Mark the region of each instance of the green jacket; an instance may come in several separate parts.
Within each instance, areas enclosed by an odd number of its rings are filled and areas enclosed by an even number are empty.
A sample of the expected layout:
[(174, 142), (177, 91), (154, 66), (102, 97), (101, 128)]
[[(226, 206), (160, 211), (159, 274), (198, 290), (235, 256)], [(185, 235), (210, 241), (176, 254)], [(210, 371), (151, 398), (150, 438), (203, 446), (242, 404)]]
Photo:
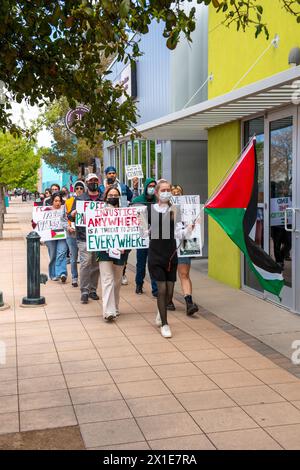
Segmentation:
[(147, 198), (147, 189), (149, 184), (153, 182), (156, 183), (155, 179), (151, 178), (149, 178), (145, 180), (144, 193), (137, 197), (132, 200), (132, 204), (137, 204), (135, 203), (141, 204), (145, 204), (150, 203), (152, 204), (156, 202), (156, 196), (154, 195), (149, 198), (149, 195)]

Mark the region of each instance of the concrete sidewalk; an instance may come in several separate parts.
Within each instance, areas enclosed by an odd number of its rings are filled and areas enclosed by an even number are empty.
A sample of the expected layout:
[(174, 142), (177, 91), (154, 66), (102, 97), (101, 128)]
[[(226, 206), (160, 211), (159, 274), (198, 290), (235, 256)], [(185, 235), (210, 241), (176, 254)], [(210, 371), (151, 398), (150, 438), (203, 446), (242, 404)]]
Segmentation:
[[(300, 449), (300, 382), (297, 376), (298, 368), (291, 368), (292, 373), (285, 370), (291, 365), (290, 361), (261, 343), (260, 353), (254, 339), (235, 327), (219, 318), (227, 311), (242, 320), (238, 313), (256, 310), (259, 300), (217, 284), (201, 275), (195, 293), (203, 307), (196, 318), (186, 317), (182, 303), (175, 301), (177, 309), (169, 315), (173, 338), (169, 340), (163, 339), (155, 325), (156, 304), (147, 285), (145, 296), (137, 296), (134, 292), (134, 272), (128, 269), (129, 285), (122, 288), (121, 314), (116, 322), (109, 324), (102, 322), (101, 302), (90, 301), (88, 305), (81, 305), (79, 291), (71, 286), (49, 281), (41, 290), (48, 304), (43, 307), (23, 309), (19, 304), (26, 293), (26, 248), (24, 236), (30, 231), (31, 206), (16, 199), (12, 203), (6, 218), (4, 240), (0, 241), (0, 286), (4, 293), (4, 300), (12, 306), (9, 310), (0, 312), (0, 340), (6, 344), (7, 362), (0, 366), (0, 448), (170, 449)], [(47, 272), (47, 250), (42, 246), (42, 272)], [(271, 305), (263, 304), (269, 309), (278, 309)]]

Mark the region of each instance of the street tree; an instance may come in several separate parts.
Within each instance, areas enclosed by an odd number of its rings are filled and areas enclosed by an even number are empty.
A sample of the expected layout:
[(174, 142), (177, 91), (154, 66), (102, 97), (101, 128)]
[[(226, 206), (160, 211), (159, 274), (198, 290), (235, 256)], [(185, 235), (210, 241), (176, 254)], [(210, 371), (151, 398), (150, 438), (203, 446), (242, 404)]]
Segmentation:
[[(114, 55), (120, 61), (136, 61), (141, 54), (139, 46), (140, 37), (148, 32), (150, 23), (156, 20), (164, 23), (164, 35), (168, 49), (174, 49), (183, 34), (189, 42), (196, 25), (194, 6), (187, 12), (184, 0), (0, 0), (0, 81), (4, 82), (9, 97), (20, 103), (25, 98), (29, 104), (43, 105), (65, 96), (70, 107), (74, 108), (78, 102), (86, 105), (90, 110), (78, 125), (78, 135), (87, 137), (91, 142), (96, 142), (101, 128), (105, 140), (116, 140), (118, 135), (129, 133), (136, 122), (136, 108), (133, 100), (129, 97), (125, 100), (120, 100), (124, 90), (122, 85), (114, 85), (109, 79), (103, 60)], [(253, 26), (256, 36), (263, 33), (268, 37), (268, 30), (263, 8), (256, 0), (197, 0), (197, 4), (210, 5), (218, 11), (225, 25), (235, 24), (238, 30)], [(274, 8), (280, 7), (286, 10), (300, 23), (300, 7), (299, 0), (274, 0)], [(0, 106), (0, 128), (18, 131), (9, 118), (10, 103), (2, 99)]]
[(4, 199), (5, 189), (12, 189), (17, 187), (21, 187), (32, 192), (37, 189), (38, 171), (40, 164), (40, 157), (38, 153), (35, 149), (35, 145), (34, 141), (30, 141), (22, 137), (15, 137), (9, 133), (1, 133), (0, 134), (0, 237), (2, 237), (3, 215), (5, 210)]

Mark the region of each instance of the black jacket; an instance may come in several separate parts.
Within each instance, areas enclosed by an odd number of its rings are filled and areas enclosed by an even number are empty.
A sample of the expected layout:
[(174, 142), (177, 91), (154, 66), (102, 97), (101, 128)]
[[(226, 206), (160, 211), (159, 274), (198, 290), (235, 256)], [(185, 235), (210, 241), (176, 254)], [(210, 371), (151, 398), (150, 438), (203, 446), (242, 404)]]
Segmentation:
[[(70, 214), (75, 210), (76, 210), (76, 202), (77, 200), (86, 201), (94, 201), (92, 200), (100, 201), (101, 199), (100, 193), (98, 193), (97, 199), (92, 199), (87, 191), (80, 196), (76, 197), (75, 197), (72, 208), (68, 216), (68, 218), (71, 222), (75, 222), (75, 218)], [(86, 228), (84, 227), (76, 227), (76, 240), (86, 242)]]

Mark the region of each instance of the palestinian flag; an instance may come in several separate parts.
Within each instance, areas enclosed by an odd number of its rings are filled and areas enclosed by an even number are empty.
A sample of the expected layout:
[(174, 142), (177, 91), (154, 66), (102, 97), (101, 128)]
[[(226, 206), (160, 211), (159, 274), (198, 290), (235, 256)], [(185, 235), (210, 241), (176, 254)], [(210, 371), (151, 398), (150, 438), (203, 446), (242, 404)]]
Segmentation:
[(66, 232), (62, 229), (57, 229), (55, 230), (51, 230), (51, 239), (64, 239), (66, 238), (65, 233)]
[(257, 219), (258, 185), (258, 174), (255, 147), (255, 140), (253, 140), (246, 149), (239, 160), (221, 186), (205, 205), (205, 210), (224, 230), (231, 239), (240, 249), (244, 254), (251, 269), (258, 279), (263, 289), (279, 297), (284, 284), (282, 273), (282, 268), (260, 247), (251, 239), (249, 235)]

